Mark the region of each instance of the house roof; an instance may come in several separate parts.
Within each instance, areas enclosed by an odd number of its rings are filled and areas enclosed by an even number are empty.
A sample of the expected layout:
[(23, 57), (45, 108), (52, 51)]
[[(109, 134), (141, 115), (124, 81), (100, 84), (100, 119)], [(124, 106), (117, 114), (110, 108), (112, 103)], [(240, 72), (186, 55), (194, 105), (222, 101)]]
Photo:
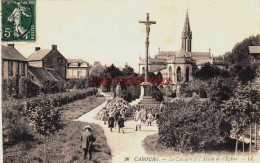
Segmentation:
[(11, 46), (3, 46), (2, 44), (1, 49), (2, 47), (1, 53), (2, 51), (2, 59), (15, 60), (21, 61), (25, 61), (28, 62), (28, 60), (18, 51), (13, 47)]
[(42, 60), (42, 58), (43, 58), (52, 50), (47, 49), (43, 49), (41, 50), (35, 51), (33, 54), (28, 57), (28, 61)]
[(90, 70), (91, 74), (94, 75), (98, 75), (106, 69), (106, 68), (99, 63), (94, 65), (93, 65)]
[(251, 54), (256, 53), (260, 53), (260, 46), (249, 46), (249, 51)]
[(85, 61), (86, 60), (80, 59), (67, 59), (67, 62), (74, 63), (89, 63)]
[(57, 81), (58, 79), (55, 78), (54, 75), (53, 75), (46, 69), (42, 67), (37, 67), (29, 66), (28, 69), (31, 73), (32, 74), (43, 84), (44, 83), (44, 79), (45, 80)]

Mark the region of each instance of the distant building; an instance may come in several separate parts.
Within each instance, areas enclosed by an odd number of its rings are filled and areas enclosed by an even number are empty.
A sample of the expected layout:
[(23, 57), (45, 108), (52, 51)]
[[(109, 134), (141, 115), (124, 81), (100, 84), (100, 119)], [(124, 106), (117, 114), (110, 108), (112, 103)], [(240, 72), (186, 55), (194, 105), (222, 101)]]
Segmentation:
[(89, 76), (89, 72), (90, 66), (89, 68), (89, 63), (81, 59), (67, 59), (66, 72), (66, 79), (87, 79)]
[(52, 45), (52, 49), (51, 50), (47, 49), (42, 49), (41, 51), (40, 47), (35, 47), (35, 52), (31, 55), (28, 57), (29, 65), (35, 67), (42, 67), (52, 69), (56, 72), (63, 78), (65, 79), (66, 77), (66, 68), (67, 60), (57, 49), (57, 45)]
[(89, 70), (90, 75), (97, 76), (101, 76), (106, 68), (105, 67), (101, 65), (99, 61), (95, 61), (93, 66), (91, 66), (90, 71)]
[(8, 44), (8, 46), (1, 46), (2, 50), (1, 49), (2, 55), (2, 79), (7, 79), (8, 81), (9, 77), (11, 77), (17, 75), (23, 76), (27, 76), (28, 66), (28, 62), (26, 58), (18, 51), (14, 48), (14, 44)]
[(252, 62), (260, 61), (260, 46), (249, 46), (249, 53), (251, 54), (252, 58)]

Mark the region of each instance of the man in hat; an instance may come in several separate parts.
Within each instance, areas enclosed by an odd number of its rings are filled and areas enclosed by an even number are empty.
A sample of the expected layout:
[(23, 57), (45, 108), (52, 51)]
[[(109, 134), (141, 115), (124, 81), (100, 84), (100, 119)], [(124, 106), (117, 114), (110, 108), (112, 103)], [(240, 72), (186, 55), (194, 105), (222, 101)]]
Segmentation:
[(91, 126), (88, 125), (84, 127), (85, 131), (84, 131), (81, 136), (81, 140), (83, 152), (84, 161), (87, 157), (87, 154), (89, 154), (89, 160), (93, 159), (92, 158), (92, 155), (93, 147), (92, 143), (95, 142), (96, 138), (93, 136)]

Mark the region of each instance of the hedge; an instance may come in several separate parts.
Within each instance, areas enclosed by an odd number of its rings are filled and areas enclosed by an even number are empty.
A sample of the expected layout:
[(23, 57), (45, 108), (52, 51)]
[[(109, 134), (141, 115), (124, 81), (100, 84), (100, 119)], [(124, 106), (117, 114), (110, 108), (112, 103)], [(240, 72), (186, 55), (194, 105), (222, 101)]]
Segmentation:
[(210, 148), (216, 148), (226, 143), (230, 139), (228, 138), (231, 128), (230, 123), (225, 116), (221, 111), (216, 104), (210, 101), (206, 101), (202, 102), (197, 100), (192, 100), (188, 102), (181, 100), (177, 100), (171, 103), (166, 103), (166, 106), (163, 110), (158, 121), (157, 120), (159, 131), (159, 141), (166, 146), (174, 149), (180, 151), (195, 151), (206, 150)]

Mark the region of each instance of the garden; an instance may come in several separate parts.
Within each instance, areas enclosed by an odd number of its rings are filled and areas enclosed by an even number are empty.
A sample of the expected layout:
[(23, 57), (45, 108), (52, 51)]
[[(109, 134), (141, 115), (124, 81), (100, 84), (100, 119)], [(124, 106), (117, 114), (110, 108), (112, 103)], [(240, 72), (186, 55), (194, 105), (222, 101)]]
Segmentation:
[(105, 101), (105, 97), (99, 95), (95, 89), (91, 88), (85, 90), (81, 90), (77, 93), (73, 92), (64, 92), (57, 95), (47, 95), (28, 100), (26, 105), (20, 105), (22, 100), (20, 99), (13, 99), (13, 104), (9, 103), (12, 101), (4, 101), (2, 109), (3, 109), (3, 142), (4, 162), (58, 162), (64, 160), (61, 162), (72, 162), (82, 160), (82, 152), (80, 146), (80, 136), (84, 126), (88, 124), (92, 126), (94, 133), (97, 139), (95, 143), (95, 151), (93, 154), (94, 162), (109, 162), (111, 159), (111, 153), (106, 141), (104, 133), (101, 127), (95, 124), (71, 121), (88, 112)]

